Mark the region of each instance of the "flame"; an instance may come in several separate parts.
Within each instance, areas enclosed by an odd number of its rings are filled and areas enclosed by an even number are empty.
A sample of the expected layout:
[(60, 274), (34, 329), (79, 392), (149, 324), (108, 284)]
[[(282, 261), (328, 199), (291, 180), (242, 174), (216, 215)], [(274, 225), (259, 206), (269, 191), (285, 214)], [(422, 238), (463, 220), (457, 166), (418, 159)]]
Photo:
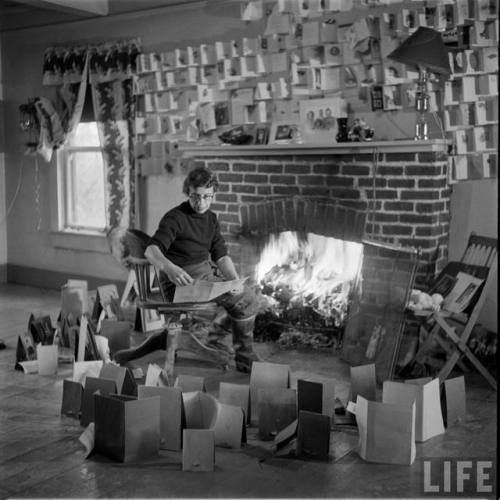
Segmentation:
[(271, 236), (267, 244), (263, 250), (255, 272), (257, 282), (277, 287), (284, 285), (293, 292), (292, 303), (316, 301), (316, 309), (323, 314), (331, 313), (334, 308), (342, 317), (347, 305), (347, 299), (351, 284), (358, 272), (362, 256), (362, 244), (309, 233), (305, 239), (299, 238), (296, 232), (287, 231)]

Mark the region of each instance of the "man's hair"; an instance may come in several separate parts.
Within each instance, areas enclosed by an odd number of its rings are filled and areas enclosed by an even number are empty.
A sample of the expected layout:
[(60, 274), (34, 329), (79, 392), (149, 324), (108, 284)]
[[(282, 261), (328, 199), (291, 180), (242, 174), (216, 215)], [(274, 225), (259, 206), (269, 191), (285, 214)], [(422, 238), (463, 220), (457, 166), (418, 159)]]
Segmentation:
[(208, 188), (213, 187), (215, 192), (218, 186), (218, 182), (216, 174), (209, 169), (205, 167), (198, 167), (190, 171), (184, 181), (183, 188), (183, 194), (189, 195), (190, 188), (195, 188), (203, 187)]

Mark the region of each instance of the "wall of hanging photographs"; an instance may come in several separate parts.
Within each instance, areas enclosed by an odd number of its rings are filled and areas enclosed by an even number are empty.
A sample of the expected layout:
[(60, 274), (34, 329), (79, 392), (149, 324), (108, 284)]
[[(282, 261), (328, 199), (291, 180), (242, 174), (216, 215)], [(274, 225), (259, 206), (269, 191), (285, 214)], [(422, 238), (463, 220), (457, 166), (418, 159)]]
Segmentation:
[(333, 143), (338, 131), (337, 118), (360, 116), (365, 112), (388, 113), (397, 121), (399, 111), (412, 112), (415, 107), (416, 71), (386, 57), (421, 25), (439, 30), (448, 49), (452, 76), (443, 84), (437, 75), (430, 75), (429, 86), (431, 112), (436, 112), (444, 127), (443, 132), (453, 145), (450, 161), (450, 181), (497, 177), (498, 119), (498, 44), (499, 34), (498, 5), (496, 0), (440, 0), (395, 2), (390, 0), (253, 0), (241, 2), (242, 27), (247, 23), (260, 23), (262, 31), (258, 37), (219, 41), (193, 46), (184, 46), (164, 52), (139, 54), (138, 73), (134, 78), (134, 91), (137, 96), (137, 154), (143, 175), (162, 173), (168, 158), (173, 155), (177, 144), (185, 141), (200, 144), (221, 142), (221, 136), (234, 144), (301, 143)]

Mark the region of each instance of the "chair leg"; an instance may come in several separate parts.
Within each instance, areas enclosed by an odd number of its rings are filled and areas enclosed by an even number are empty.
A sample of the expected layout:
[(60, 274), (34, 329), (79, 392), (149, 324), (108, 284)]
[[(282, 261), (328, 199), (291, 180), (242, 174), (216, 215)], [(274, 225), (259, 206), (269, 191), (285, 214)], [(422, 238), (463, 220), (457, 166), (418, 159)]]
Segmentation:
[(437, 317), (437, 323), (445, 333), (455, 344), (454, 351), (449, 357), (445, 364), (440, 370), (439, 375), (440, 383), (444, 382), (460, 359), (464, 355), (468, 358), (477, 369), (496, 391), (497, 383), (493, 376), (489, 373), (468, 347), (466, 343), (472, 330), (472, 323), (469, 322), (459, 338), (454, 328), (447, 324), (443, 318)]
[[(464, 355), (467, 357), (495, 391), (497, 390), (497, 382), (494, 378), (472, 352), (467, 346), (464, 350)], [(438, 375), (441, 384), (447, 379), (447, 378), (453, 369), (454, 365), (457, 363), (461, 356), (461, 352), (455, 351), (450, 357), (445, 364), (441, 369)]]
[(438, 325), (434, 325), (430, 331), (430, 332), (423, 326), (420, 327), (427, 331), (427, 337), (422, 344), (415, 355), (414, 358), (415, 361), (420, 363), (423, 359), (433, 341), (439, 329)]
[[(455, 352), (453, 348), (448, 344), (447, 344), (446, 340), (442, 338), (437, 334), (436, 339), (439, 343), (448, 356), (450, 356)], [(464, 373), (466, 373), (470, 372), (470, 369), (465, 365), (461, 359), (460, 357), (457, 361), (458, 366), (459, 366)]]
[(171, 318), (165, 318), (166, 322), (166, 329), (167, 333), (166, 338), (166, 356), (164, 369), (167, 374), (169, 381), (173, 381), (174, 372), (175, 364), (175, 359), (176, 351), (178, 347), (179, 340), (178, 338), (181, 333), (182, 327), (175, 323), (171, 322)]

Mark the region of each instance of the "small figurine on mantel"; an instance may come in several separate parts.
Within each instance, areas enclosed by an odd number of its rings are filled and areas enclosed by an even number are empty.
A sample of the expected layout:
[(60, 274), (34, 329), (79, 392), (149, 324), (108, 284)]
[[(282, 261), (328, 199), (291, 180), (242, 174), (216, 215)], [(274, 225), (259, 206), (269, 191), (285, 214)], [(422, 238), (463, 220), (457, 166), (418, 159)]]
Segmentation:
[(354, 142), (369, 141), (373, 140), (374, 133), (374, 129), (368, 126), (363, 118), (355, 118), (353, 124), (353, 125), (349, 131), (348, 136), (349, 140)]

